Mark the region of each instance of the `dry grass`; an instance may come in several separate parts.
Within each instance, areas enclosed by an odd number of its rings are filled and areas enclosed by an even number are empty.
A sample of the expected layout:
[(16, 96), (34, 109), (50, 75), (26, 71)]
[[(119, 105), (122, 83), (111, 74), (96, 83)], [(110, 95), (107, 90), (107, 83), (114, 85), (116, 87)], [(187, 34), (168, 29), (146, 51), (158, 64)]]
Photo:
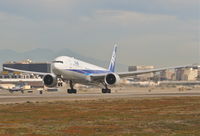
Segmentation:
[(179, 97), (175, 98), (167, 98), (163, 99), (159, 98), (151, 99), (153, 98), (139, 99), (116, 99), (112, 100), (82, 101), (65, 102), (33, 103), (18, 104), (0, 105), (0, 136), (50, 136), (95, 136), (103, 136), (107, 135), (116, 136), (178, 136), (196, 136), (200, 135), (200, 97)]

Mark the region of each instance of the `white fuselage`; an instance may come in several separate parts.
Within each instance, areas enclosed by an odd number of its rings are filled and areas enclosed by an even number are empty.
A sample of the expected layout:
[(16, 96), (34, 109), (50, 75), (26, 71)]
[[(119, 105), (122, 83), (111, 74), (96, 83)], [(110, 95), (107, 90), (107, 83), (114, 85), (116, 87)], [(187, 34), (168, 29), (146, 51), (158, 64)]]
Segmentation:
[(90, 64), (76, 59), (72, 57), (62, 56), (55, 59), (52, 64), (52, 72), (56, 75), (60, 75), (65, 80), (79, 80), (84, 81), (82, 80), (89, 81), (90, 81), (90, 76), (94, 74), (102, 74), (109, 73), (109, 71), (107, 69)]

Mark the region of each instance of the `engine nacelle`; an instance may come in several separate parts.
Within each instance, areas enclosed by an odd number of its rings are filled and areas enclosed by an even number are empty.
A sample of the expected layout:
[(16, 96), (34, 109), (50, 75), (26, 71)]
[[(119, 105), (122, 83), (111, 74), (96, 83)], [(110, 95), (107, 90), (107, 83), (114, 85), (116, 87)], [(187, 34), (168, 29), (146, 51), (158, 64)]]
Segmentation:
[(50, 74), (46, 75), (45, 75), (43, 79), (44, 85), (48, 87), (56, 87), (57, 85), (58, 80), (57, 79), (56, 75)]
[(104, 82), (108, 85), (113, 85), (119, 83), (120, 79), (119, 75), (118, 75), (114, 73), (109, 73), (111, 74), (107, 74), (105, 77)]

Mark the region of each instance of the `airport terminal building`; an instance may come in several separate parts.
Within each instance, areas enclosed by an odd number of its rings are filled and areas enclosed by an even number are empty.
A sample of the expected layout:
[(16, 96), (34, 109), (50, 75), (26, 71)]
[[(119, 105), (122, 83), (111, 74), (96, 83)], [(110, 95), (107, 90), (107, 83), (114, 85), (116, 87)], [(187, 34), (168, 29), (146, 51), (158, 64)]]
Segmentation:
[[(4, 69), (6, 68), (4, 67), (10, 68), (23, 70), (28, 71), (40, 72), (45, 73), (50, 73), (51, 71), (51, 64), (49, 63), (43, 62), (45, 63), (34, 63), (26, 61), (22, 61), (24, 62), (12, 62), (4, 63), (3, 66), (3, 71), (8, 71)], [(10, 71), (8, 72), (13, 72), (11, 71)]]
[(0, 74), (0, 78), (26, 78), (24, 79), (29, 78), (39, 78), (38, 75), (29, 74), (25, 73), (16, 72), (12, 71), (9, 71), (4, 68), (8, 67), (6, 68), (18, 69), (26, 71), (30, 71), (46, 73), (50, 73), (51, 71), (51, 64), (47, 62), (37, 63), (33, 63), (32, 61), (28, 60), (20, 62), (8, 62), (4, 63), (2, 68), (3, 70)]

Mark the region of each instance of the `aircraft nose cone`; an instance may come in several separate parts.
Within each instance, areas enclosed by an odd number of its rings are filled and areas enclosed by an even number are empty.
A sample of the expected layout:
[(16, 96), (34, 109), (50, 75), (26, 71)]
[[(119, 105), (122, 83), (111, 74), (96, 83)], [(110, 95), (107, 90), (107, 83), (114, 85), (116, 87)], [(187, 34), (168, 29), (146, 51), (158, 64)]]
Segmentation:
[(59, 66), (55, 63), (52, 63), (51, 67), (53, 72), (55, 73), (56, 70), (57, 72), (58, 67)]
[(52, 70), (57, 68), (56, 64), (54, 63), (51, 64)]
[(59, 75), (60, 73), (60, 69), (61, 71), (62, 64), (58, 63), (52, 63), (51, 65), (52, 71), (54, 74)]

